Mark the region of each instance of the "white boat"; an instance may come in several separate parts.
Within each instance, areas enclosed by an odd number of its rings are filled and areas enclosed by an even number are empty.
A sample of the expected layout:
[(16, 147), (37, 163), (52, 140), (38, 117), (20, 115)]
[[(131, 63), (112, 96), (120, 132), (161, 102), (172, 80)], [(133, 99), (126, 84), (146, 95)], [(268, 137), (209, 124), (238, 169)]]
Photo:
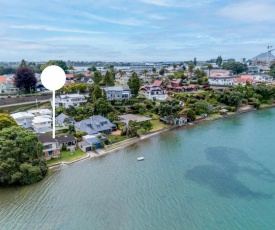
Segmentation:
[(141, 157), (137, 158), (138, 161), (140, 161), (144, 160), (144, 157)]

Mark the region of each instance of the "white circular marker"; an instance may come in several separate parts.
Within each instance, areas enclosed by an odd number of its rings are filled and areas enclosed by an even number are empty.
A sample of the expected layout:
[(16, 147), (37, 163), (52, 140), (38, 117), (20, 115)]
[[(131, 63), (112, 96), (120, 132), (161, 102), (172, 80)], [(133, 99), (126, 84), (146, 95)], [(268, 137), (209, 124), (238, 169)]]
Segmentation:
[(45, 88), (46, 88), (52, 91), (57, 90), (63, 87), (66, 81), (66, 75), (63, 69), (58, 66), (52, 65), (53, 66), (49, 66), (44, 69), (41, 75), (41, 81)]
[(52, 117), (52, 125), (53, 129), (52, 130), (52, 135), (54, 139), (55, 137), (55, 90), (57, 90), (63, 87), (66, 81), (66, 75), (63, 69), (58, 66), (54, 65), (53, 65), (46, 67), (43, 71), (41, 75), (41, 81), (44, 87), (53, 92), (52, 105), (53, 110)]

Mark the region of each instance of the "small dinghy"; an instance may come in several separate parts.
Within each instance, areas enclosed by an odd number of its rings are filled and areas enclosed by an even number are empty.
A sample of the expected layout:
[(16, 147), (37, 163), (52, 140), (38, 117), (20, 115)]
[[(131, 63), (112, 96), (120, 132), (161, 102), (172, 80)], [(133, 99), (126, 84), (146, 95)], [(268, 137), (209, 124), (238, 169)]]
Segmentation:
[(137, 158), (138, 161), (140, 161), (144, 160), (144, 157), (141, 157)]

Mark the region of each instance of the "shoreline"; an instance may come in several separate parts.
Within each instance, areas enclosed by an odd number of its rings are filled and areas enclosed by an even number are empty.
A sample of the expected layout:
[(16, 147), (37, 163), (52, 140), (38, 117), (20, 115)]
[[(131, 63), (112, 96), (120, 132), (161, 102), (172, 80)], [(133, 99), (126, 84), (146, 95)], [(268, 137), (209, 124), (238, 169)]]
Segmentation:
[[(176, 125), (161, 130), (146, 134), (142, 135), (139, 137), (135, 137), (121, 142), (121, 144), (116, 147), (110, 149), (102, 150), (98, 150), (99, 153), (91, 152), (93, 153), (87, 153), (87, 155), (86, 156), (70, 162), (61, 162), (48, 166), (49, 171), (50, 170), (58, 168), (60, 168), (64, 165), (71, 165), (75, 163), (84, 161), (90, 159), (101, 157), (102, 157), (111, 153), (122, 149), (128, 146), (132, 145), (141, 141), (165, 132), (172, 130), (176, 128), (180, 128), (188, 126), (188, 124), (181, 126), (174, 126)], [(254, 111), (266, 109), (270, 108), (275, 107), (275, 104), (271, 104), (258, 109), (252, 108), (233, 113), (234, 114), (225, 115), (215, 118), (205, 118), (192, 122), (194, 124), (205, 122), (213, 121), (235, 116)]]

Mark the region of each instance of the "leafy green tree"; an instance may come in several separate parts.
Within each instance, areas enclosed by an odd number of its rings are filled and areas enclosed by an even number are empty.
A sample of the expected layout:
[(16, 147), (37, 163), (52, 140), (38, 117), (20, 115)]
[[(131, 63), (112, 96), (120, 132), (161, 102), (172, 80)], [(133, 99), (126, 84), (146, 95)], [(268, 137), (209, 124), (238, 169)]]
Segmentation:
[(33, 133), (21, 127), (12, 126), (14, 127), (6, 128), (0, 131), (0, 185), (7, 185), (20, 184), (22, 185), (35, 183), (41, 180), (46, 175), (48, 170), (47, 165), (45, 160), (40, 158), (44, 155), (43, 152), (43, 145), (38, 141), (38, 137)]
[(103, 116), (107, 116), (107, 114), (114, 111), (114, 109), (110, 103), (104, 99), (102, 98), (100, 98), (96, 100), (95, 105), (95, 114), (101, 115)]
[(100, 85), (96, 85), (95, 83), (92, 95), (93, 101), (94, 102), (96, 102), (97, 99), (102, 98), (102, 89), (98, 86)]
[(274, 63), (270, 66), (270, 70), (269, 74), (274, 78), (275, 78), (275, 63)]
[(140, 127), (142, 128), (147, 132), (153, 129), (153, 123), (152, 125), (151, 121), (145, 121), (140, 123)]
[(88, 69), (89, 71), (93, 71), (93, 72), (97, 71), (97, 67), (96, 69), (95, 65), (93, 65), (89, 68)]
[(144, 74), (145, 78), (144, 77), (145, 80), (144, 81), (146, 84), (146, 80), (148, 71), (149, 70), (145, 69), (141, 72)]
[(153, 66), (152, 71), (155, 75), (156, 71), (156, 68), (154, 67)]
[(5, 113), (0, 113), (0, 130), (4, 129), (2, 128), (7, 128), (13, 126), (18, 126), (16, 122), (9, 114)]
[(222, 57), (220, 56), (218, 56), (216, 60), (216, 64), (219, 66), (221, 66), (223, 61)]
[(21, 90), (24, 90), (29, 93), (30, 92), (35, 90), (35, 88), (37, 81), (34, 71), (27, 67), (20, 67), (22, 68), (18, 68), (15, 74), (14, 79), (14, 83), (15, 87)]
[(193, 73), (195, 67), (194, 64), (190, 63), (188, 66), (188, 69), (190, 76), (191, 77)]
[(24, 67), (28, 67), (28, 65), (27, 65), (25, 60), (23, 59), (20, 64), (19, 67), (20, 68)]
[(98, 84), (102, 81), (102, 77), (101, 72), (97, 71), (95, 71), (94, 76), (94, 83), (97, 84)]
[(196, 118), (196, 114), (193, 109), (188, 109), (186, 112), (187, 117), (192, 121), (194, 121)]
[(127, 83), (130, 89), (132, 94), (137, 95), (139, 91), (141, 84), (140, 80), (138, 76), (135, 72), (133, 72)]
[(114, 85), (114, 80), (112, 75), (111, 72), (107, 71), (103, 79), (103, 81), (104, 85), (109, 86), (114, 86), (115, 84)]
[(68, 68), (66, 62), (61, 60), (51, 60), (49, 61), (45, 64), (41, 66), (41, 71), (43, 71), (47, 66), (54, 65), (61, 67), (64, 71), (66, 73), (68, 73)]
[(231, 61), (227, 61), (229, 62), (226, 62), (222, 64), (222, 68), (227, 70), (231, 70), (235, 73), (237, 74), (247, 71), (248, 67), (247, 69), (247, 65), (239, 62)]
[(164, 75), (165, 71), (165, 68), (163, 68), (159, 70), (159, 74), (162, 75)]
[(138, 122), (131, 120), (130, 120), (127, 125), (125, 125), (121, 133), (121, 135), (126, 135), (127, 138), (132, 137), (133, 137), (137, 136), (137, 132), (140, 127), (140, 124), (139, 126)]
[(81, 81), (81, 79), (85, 77), (85, 75), (81, 73), (76, 73), (78, 74), (74, 74), (74, 79), (75, 77), (77, 81)]
[(243, 97), (243, 94), (237, 91), (231, 91), (227, 90), (225, 91), (221, 94), (220, 101), (225, 104), (231, 106), (235, 106), (237, 109), (238, 107), (242, 101)]

